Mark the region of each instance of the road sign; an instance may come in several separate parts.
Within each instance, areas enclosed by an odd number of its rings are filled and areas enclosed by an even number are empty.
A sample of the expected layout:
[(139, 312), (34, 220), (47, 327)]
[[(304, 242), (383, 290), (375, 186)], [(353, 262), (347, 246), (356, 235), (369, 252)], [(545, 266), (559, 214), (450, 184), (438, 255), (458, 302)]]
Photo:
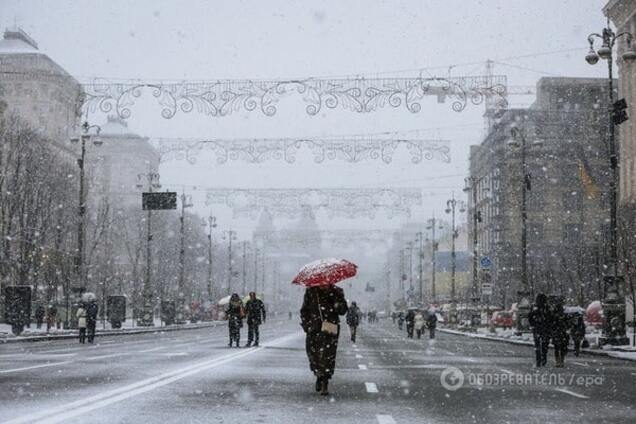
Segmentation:
[(481, 287), (481, 291), (482, 295), (492, 295), (493, 293), (493, 287), (491, 283), (482, 283)]
[(156, 210), (177, 209), (177, 192), (143, 192), (142, 195), (142, 206), (143, 210)]
[(482, 269), (490, 269), (492, 265), (492, 262), (490, 258), (486, 256), (483, 256), (480, 261), (480, 265)]

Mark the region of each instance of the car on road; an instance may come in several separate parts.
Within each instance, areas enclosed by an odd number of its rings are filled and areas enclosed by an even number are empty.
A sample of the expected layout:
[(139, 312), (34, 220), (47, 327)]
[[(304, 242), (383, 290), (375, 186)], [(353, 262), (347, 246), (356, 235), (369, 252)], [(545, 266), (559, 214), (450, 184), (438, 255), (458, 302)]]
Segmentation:
[(514, 321), (512, 312), (508, 311), (497, 311), (493, 313), (490, 324), (491, 328), (499, 328), (508, 329), (514, 327)]

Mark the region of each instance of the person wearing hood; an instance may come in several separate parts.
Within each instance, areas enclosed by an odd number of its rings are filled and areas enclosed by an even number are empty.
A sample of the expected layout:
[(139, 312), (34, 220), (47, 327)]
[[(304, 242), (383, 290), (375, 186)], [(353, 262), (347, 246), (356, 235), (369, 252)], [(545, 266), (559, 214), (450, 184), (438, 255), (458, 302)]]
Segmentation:
[(254, 346), (259, 346), (259, 326), (266, 322), (266, 312), (264, 304), (261, 300), (257, 298), (255, 292), (249, 292), (249, 298), (245, 305), (248, 328), (248, 339), (246, 347), (250, 347), (254, 342)]
[(231, 348), (234, 342), (238, 348), (240, 341), (240, 330), (243, 326), (243, 319), (245, 315), (243, 304), (238, 294), (235, 293), (231, 295), (230, 300), (225, 312), (228, 320), (229, 336), (229, 342), (228, 346)]
[(415, 317), (415, 310), (411, 309), (410, 308), (407, 312), (405, 319), (406, 321), (406, 325), (407, 337), (409, 338), (413, 338), (414, 331)]

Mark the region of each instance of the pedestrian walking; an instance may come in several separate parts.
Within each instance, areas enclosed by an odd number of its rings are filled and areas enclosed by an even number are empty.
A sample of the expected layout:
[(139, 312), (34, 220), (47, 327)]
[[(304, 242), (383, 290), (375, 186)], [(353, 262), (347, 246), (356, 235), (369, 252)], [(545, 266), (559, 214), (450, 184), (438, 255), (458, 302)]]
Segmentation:
[(231, 347), (234, 342), (238, 348), (240, 341), (240, 330), (243, 326), (243, 319), (245, 315), (243, 304), (238, 294), (232, 294), (227, 308), (225, 312), (228, 320), (229, 338), (229, 342), (228, 346)]
[(338, 341), (340, 330), (340, 321), (339, 316), (347, 313), (348, 309), (343, 290), (335, 285), (326, 285), (322, 286), (308, 287), (305, 292), (303, 303), (300, 313), (301, 317), (301, 325), (306, 335), (306, 349), (310, 368), (316, 377), (316, 390), (325, 396), (329, 394), (328, 384), (335, 370)]
[(45, 315), (45, 310), (44, 306), (40, 303), (39, 302), (35, 310), (35, 316), (37, 329), (41, 328), (44, 321)]
[(435, 312), (430, 310), (428, 315), (427, 322), (427, 326), (429, 330), (429, 335), (430, 339), (434, 339), (435, 337), (435, 331), (437, 323), (438, 320)]
[(407, 335), (408, 338), (413, 338), (414, 331), (415, 311), (414, 309), (409, 309), (407, 312), (405, 319), (406, 323), (406, 327)]
[(78, 321), (79, 337), (79, 342), (84, 345), (86, 340), (87, 322), (87, 311), (84, 304), (80, 303), (76, 313), (76, 317)]
[(547, 365), (547, 353), (549, 348), (550, 334), (551, 330), (549, 320), (550, 319), (547, 301), (547, 296), (540, 292), (536, 297), (535, 303), (532, 308), (528, 316), (530, 325), (532, 329), (535, 349), (536, 368)]
[(259, 326), (266, 321), (266, 311), (263, 302), (257, 298), (255, 292), (249, 292), (249, 298), (245, 305), (248, 328), (248, 339), (246, 347), (250, 347), (254, 342), (254, 346), (259, 346)]
[(573, 340), (574, 348), (574, 354), (578, 357), (580, 353), (581, 345), (585, 337), (586, 329), (583, 317), (583, 314), (577, 313), (574, 318), (570, 331), (570, 334)]
[(404, 321), (405, 319), (404, 312), (400, 311), (398, 314), (398, 328), (400, 331), (403, 330)]
[(86, 308), (86, 316), (87, 324), (86, 322), (87, 341), (92, 344), (94, 342), (98, 312), (99, 309), (95, 298), (93, 297), (89, 302)]
[(49, 332), (51, 328), (55, 325), (56, 325), (57, 315), (57, 309), (55, 305), (54, 304), (50, 304), (48, 305), (47, 318), (47, 332)]
[(564, 367), (564, 361), (569, 342), (568, 329), (568, 321), (564, 311), (563, 299), (557, 296), (549, 309), (549, 317), (550, 333), (555, 352), (555, 367)]
[(418, 310), (415, 315), (414, 320), (414, 328), (416, 333), (417, 339), (420, 339), (421, 337), (425, 332), (425, 320), (423, 315), (421, 311)]
[(346, 322), (349, 327), (351, 336), (351, 340), (354, 344), (356, 341), (357, 327), (358, 327), (360, 320), (361, 311), (358, 307), (356, 302), (351, 302), (351, 305), (348, 310), (346, 316)]

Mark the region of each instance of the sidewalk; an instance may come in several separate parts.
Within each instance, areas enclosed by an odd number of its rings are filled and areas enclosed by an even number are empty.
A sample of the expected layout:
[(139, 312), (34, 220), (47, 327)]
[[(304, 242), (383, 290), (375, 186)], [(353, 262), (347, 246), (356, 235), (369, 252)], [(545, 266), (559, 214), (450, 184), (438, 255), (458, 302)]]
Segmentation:
[[(468, 337), (476, 338), (518, 345), (535, 346), (528, 336), (523, 337), (519, 336), (511, 336), (507, 334), (503, 335), (478, 333), (472, 332), (455, 330), (443, 328), (438, 328), (438, 331), (450, 334), (460, 335)], [(598, 348), (589, 348), (581, 349), (581, 352), (591, 355), (610, 357), (618, 359), (632, 361), (636, 362), (636, 349), (628, 346), (622, 347), (605, 346), (602, 349)]]
[[(119, 329), (111, 329), (107, 323), (107, 329), (101, 328), (102, 323), (98, 321), (98, 327), (96, 331), (96, 336), (126, 335), (161, 332), (183, 330), (190, 330), (202, 328), (215, 327), (220, 324), (226, 325), (224, 321), (220, 321), (200, 322), (195, 324), (189, 323), (180, 325), (162, 326), (160, 320), (155, 319), (155, 326), (151, 327), (132, 327), (130, 324)], [(32, 324), (32, 329), (27, 329), (19, 336), (14, 336), (11, 332), (10, 326), (5, 324), (0, 324), (0, 344), (7, 343), (44, 341), (49, 340), (72, 339), (78, 337), (78, 330), (61, 330), (55, 329), (47, 333), (45, 327), (40, 329), (35, 329), (35, 324)]]

